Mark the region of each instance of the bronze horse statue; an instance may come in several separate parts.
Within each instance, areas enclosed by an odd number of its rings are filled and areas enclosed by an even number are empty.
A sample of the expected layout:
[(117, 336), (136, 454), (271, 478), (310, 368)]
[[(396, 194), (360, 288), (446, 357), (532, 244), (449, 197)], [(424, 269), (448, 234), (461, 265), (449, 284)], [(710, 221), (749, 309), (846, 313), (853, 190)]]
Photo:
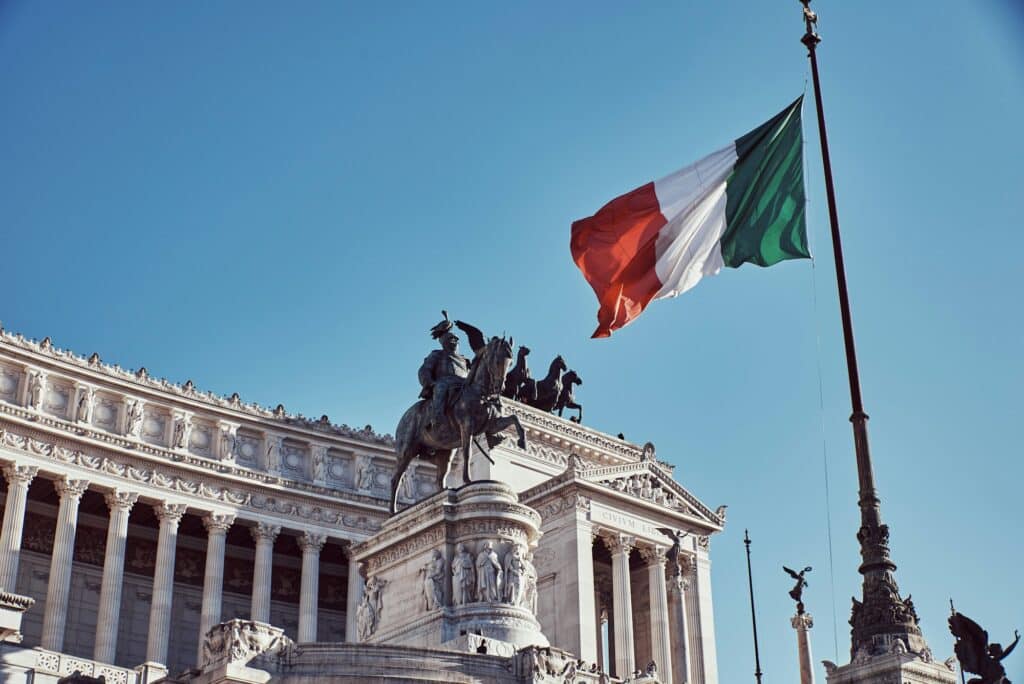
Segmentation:
[(576, 409), (578, 413), (577, 417), (569, 417), (572, 422), (580, 423), (582, 420), (582, 406), (574, 400), (573, 385), (582, 385), (582, 381), (575, 370), (570, 370), (561, 376), (562, 388), (560, 392), (554, 409), (558, 411), (559, 417), (562, 417), (564, 409)]
[(411, 461), (416, 457), (434, 464), (437, 475), (436, 483), (439, 490), (443, 489), (456, 450), (461, 449), (463, 460), (463, 483), (470, 483), (469, 469), (471, 446), (477, 436), (485, 435), (489, 446), (495, 446), (502, 438), (498, 433), (513, 425), (517, 431), (519, 448), (526, 449), (525, 431), (516, 415), (502, 416), (501, 392), (512, 357), (513, 341), (493, 336), (485, 345), (483, 333), (471, 326), (459, 326), (467, 335), (475, 355), (464, 385), (459, 388), (445, 413), (445, 419), (438, 421), (438, 425), (428, 427), (429, 402), (421, 399), (404, 413), (396, 430), (396, 445), (397, 461), (395, 473), (391, 480), (390, 513), (396, 513), (398, 492), (401, 481)]
[(551, 412), (555, 407), (562, 390), (562, 384), (561, 373), (567, 369), (567, 364), (559, 354), (551, 363), (547, 375), (539, 381), (527, 381), (527, 385), (533, 384), (534, 397), (523, 401), (529, 405), (542, 411)]
[(531, 351), (528, 347), (521, 345), (518, 351), (515, 365), (508, 373), (505, 379), (505, 385), (501, 395), (511, 399), (523, 401), (523, 386), (530, 378), (530, 373), (526, 358)]

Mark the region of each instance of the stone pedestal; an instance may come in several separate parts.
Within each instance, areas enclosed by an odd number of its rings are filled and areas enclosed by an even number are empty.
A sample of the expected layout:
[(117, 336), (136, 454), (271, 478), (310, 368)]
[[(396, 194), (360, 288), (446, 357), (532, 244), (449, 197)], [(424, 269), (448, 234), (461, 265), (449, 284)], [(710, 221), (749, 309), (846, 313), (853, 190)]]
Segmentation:
[(538, 542), (540, 517), (533, 509), (519, 503), (515, 492), (503, 483), (481, 480), (455, 490), (445, 490), (387, 520), (378, 534), (353, 548), (353, 557), (360, 565), (367, 584), (356, 615), (357, 638), (360, 642), (436, 648), (451, 644), (451, 650), (465, 650), (460, 638), (472, 634), (519, 647), (549, 645), (536, 618), (536, 574), (529, 557)]
[(22, 639), (21, 624), (23, 613), (36, 602), (33, 598), (19, 595), (4, 591), (0, 591), (0, 642), (20, 643)]
[(828, 684), (888, 684), (892, 682), (903, 684), (956, 684), (958, 680), (952, 658), (944, 662), (935, 662), (927, 646), (919, 653), (909, 652), (900, 640), (896, 640), (888, 653), (870, 655), (864, 652), (856, 654), (849, 665), (837, 666), (829, 661), (824, 661), (826, 672), (826, 680)]
[(791, 624), (797, 633), (798, 656), (801, 684), (814, 684), (814, 679), (809, 632), (813, 625), (813, 617), (807, 613), (799, 613), (791, 619)]

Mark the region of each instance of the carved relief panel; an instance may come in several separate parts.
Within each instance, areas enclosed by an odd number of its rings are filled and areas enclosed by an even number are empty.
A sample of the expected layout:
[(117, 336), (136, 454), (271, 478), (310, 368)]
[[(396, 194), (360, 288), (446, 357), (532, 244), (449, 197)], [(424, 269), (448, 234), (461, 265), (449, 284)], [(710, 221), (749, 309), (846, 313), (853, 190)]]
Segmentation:
[(18, 404), (18, 390), (20, 386), (23, 373), (20, 369), (5, 365), (0, 365), (0, 400), (14, 404)]
[(159, 446), (165, 446), (168, 440), (167, 437), (170, 426), (170, 414), (168, 410), (163, 408), (151, 405), (147, 405), (144, 410), (143, 418), (140, 430), (140, 438), (144, 441), (151, 444)]
[(65, 419), (69, 418), (74, 391), (70, 383), (58, 381), (51, 379), (46, 385), (42, 406), (43, 411), (55, 417)]
[(216, 428), (211, 422), (196, 418), (192, 422), (193, 426), (189, 438), (189, 451), (195, 454), (211, 458), (214, 456), (214, 449), (215, 437), (217, 433)]
[(281, 460), (282, 472), (285, 476), (294, 479), (308, 479), (307, 470), (307, 463), (309, 458), (308, 445), (291, 439), (285, 439), (283, 443), (281, 452), (282, 456)]
[(97, 427), (109, 432), (118, 432), (118, 427), (122, 404), (121, 398), (104, 392), (97, 392), (94, 403), (92, 424)]
[(235, 454), (238, 463), (247, 467), (256, 469), (260, 467), (259, 458), (262, 441), (262, 436), (251, 430), (240, 428), (237, 432)]

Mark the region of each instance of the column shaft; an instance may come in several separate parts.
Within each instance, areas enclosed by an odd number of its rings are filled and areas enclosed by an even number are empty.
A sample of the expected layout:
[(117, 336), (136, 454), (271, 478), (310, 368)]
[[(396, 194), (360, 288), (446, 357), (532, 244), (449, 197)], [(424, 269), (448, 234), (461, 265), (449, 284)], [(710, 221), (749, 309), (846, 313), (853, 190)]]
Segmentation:
[(791, 624), (797, 632), (798, 652), (801, 684), (814, 684), (814, 670), (812, 659), (809, 632), (813, 625), (813, 617), (807, 613), (801, 613), (791, 618)]
[(38, 470), (35, 466), (21, 466), (10, 464), (3, 466), (3, 473), (8, 483), (2, 528), (0, 532), (0, 589), (16, 594), (17, 576), (27, 500), (28, 487)]
[(201, 607), (199, 637), (199, 643), (196, 664), (201, 667), (203, 663), (203, 644), (207, 632), (221, 621), (223, 590), (223, 580), (226, 538), (227, 531), (234, 522), (234, 516), (229, 514), (211, 513), (203, 517), (203, 523), (208, 533), (207, 551), (205, 564), (203, 597)]
[(115, 658), (120, 608), (121, 604), (127, 530), (130, 511), (139, 496), (135, 493), (120, 491), (106, 493), (106, 502), (110, 511), (110, 517), (106, 542), (105, 555), (93, 659), (105, 663), (113, 663)]
[(187, 507), (183, 504), (164, 504), (156, 506), (155, 511), (160, 523), (157, 552), (154, 575), (151, 607), (147, 643), (146, 661), (166, 666), (172, 603), (175, 558), (178, 525)]
[(357, 634), (356, 613), (364, 591), (364, 581), (360, 573), (359, 563), (353, 559), (351, 549), (349, 549), (348, 579), (347, 588), (346, 613), (345, 641), (352, 643), (358, 641)]
[(319, 554), (326, 540), (325, 535), (307, 532), (302, 534), (298, 540), (302, 553), (302, 570), (300, 592), (299, 620), (297, 642), (315, 642), (317, 633), (319, 581)]
[(88, 485), (86, 480), (73, 480), (63, 477), (53, 483), (60, 500), (52, 553), (42, 633), (40, 644), (42, 648), (58, 651), (62, 650), (65, 630), (74, 546), (77, 524), (78, 505)]
[(659, 679), (665, 684), (673, 682), (672, 652), (669, 625), (670, 621), (666, 586), (664, 549), (657, 547), (649, 558), (648, 577), (650, 608), (652, 658), (657, 665)]
[(254, 527), (249, 529), (255, 542), (255, 555), (251, 610), (251, 620), (269, 623), (272, 579), (273, 549), (275, 540), (280, 531), (280, 526), (263, 523), (259, 523)]
[(629, 561), (629, 556), (632, 546), (633, 538), (618, 534), (612, 542), (613, 600), (615, 655), (615, 674), (620, 678), (626, 678), (635, 671), (635, 661), (632, 616), (633, 611), (632, 606)]
[(676, 684), (687, 684), (690, 680), (688, 633), (686, 600), (687, 602), (686, 589), (688, 582), (681, 574), (674, 577), (672, 584), (671, 609), (673, 620), (672, 627), (674, 650), (673, 670)]

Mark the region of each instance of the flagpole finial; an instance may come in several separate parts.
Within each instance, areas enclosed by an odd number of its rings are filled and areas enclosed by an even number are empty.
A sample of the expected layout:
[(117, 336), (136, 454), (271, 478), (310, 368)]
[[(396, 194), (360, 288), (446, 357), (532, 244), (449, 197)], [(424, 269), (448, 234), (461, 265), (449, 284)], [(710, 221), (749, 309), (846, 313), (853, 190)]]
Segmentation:
[(822, 40), (815, 30), (817, 19), (817, 14), (810, 9), (810, 0), (799, 0), (803, 6), (803, 13), (806, 29), (805, 35), (801, 38), (801, 42), (807, 47), (809, 51), (813, 51)]

